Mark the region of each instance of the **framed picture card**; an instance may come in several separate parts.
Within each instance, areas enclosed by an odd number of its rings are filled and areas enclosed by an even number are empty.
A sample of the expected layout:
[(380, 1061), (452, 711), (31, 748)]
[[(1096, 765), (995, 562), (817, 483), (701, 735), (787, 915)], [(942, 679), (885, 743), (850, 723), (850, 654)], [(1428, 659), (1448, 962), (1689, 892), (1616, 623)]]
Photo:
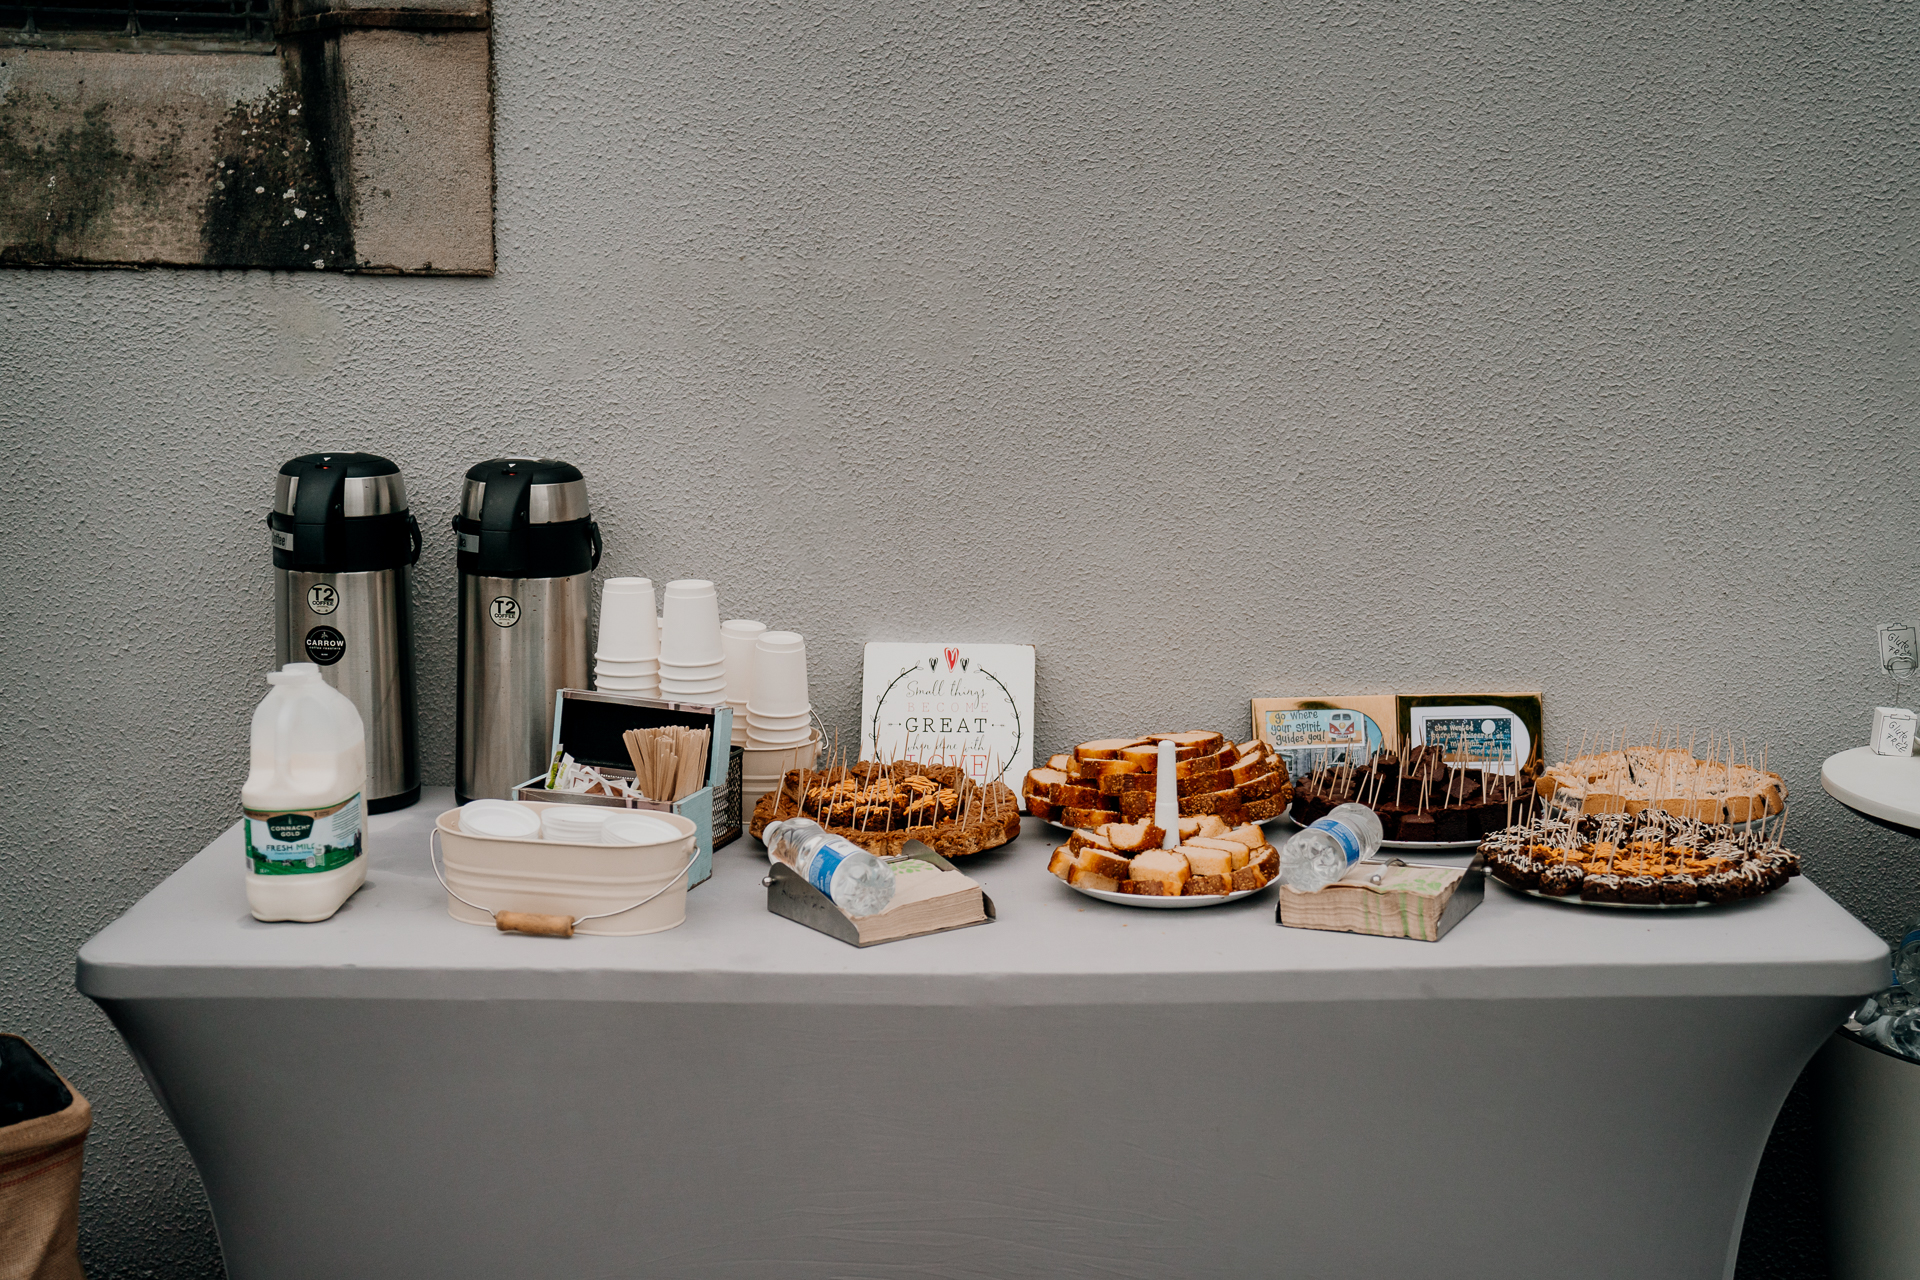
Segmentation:
[(1402, 740), (1413, 746), (1440, 745), (1450, 763), (1469, 764), (1509, 775), (1530, 765), (1538, 766), (1541, 756), (1542, 697), (1536, 693), (1399, 695), (1396, 720)]
[(1354, 751), (1358, 759), (1397, 745), (1396, 704), (1393, 695), (1345, 695), (1322, 697), (1272, 697), (1251, 699), (1252, 732), (1276, 751), (1293, 752)]
[(978, 782), (1001, 781), (1018, 794), (1020, 780), (1032, 766), (1035, 648), (1030, 645), (869, 642), (864, 651), (860, 757), (880, 761), (910, 760), (959, 767)]

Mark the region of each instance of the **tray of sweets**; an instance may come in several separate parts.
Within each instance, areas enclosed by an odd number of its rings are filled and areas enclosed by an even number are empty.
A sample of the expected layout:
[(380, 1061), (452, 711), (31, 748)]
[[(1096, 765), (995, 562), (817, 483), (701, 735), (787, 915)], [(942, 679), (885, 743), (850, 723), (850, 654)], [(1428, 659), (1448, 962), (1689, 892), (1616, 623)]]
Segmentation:
[(1430, 853), (1464, 852), (1477, 848), (1484, 835), (1512, 824), (1532, 794), (1532, 779), (1524, 773), (1517, 778), (1477, 760), (1450, 761), (1438, 745), (1378, 751), (1363, 761), (1354, 759), (1323, 761), (1294, 781), (1291, 822), (1306, 827), (1342, 803), (1360, 803), (1374, 810), (1382, 823), (1383, 848)]
[(920, 841), (945, 858), (963, 857), (1009, 843), (1021, 830), (1021, 815), (1013, 791), (997, 781), (982, 786), (957, 767), (901, 761), (886, 765), (862, 761), (852, 765), (788, 771), (779, 787), (760, 798), (751, 815), (748, 831), (758, 839), (769, 822), (804, 815), (881, 857), (897, 855), (909, 841)]
[(1086, 742), (1050, 758), (1046, 765), (1029, 771), (1022, 784), (1029, 812), (1067, 830), (1088, 830), (1115, 823), (1128, 824), (1155, 818), (1161, 742), (1173, 743), (1176, 799), (1180, 817), (1216, 816), (1229, 827), (1272, 820), (1285, 811), (1293, 793), (1286, 765), (1259, 740), (1234, 744), (1217, 732), (1159, 733)]
[(1786, 815), (1783, 809), (1771, 833), (1743, 825), (1707, 823), (1655, 809), (1632, 815), (1617, 813), (1538, 818), (1494, 833), (1480, 843), (1491, 877), (1528, 896), (1550, 898), (1569, 905), (1691, 908), (1759, 897), (1778, 889), (1800, 872), (1800, 859), (1780, 843)]
[(1547, 768), (1533, 783), (1541, 802), (1564, 813), (1591, 814), (1656, 809), (1707, 823), (1743, 823), (1769, 820), (1784, 814), (1787, 791), (1781, 776), (1767, 770), (1764, 751), (1756, 766), (1744, 746), (1735, 746), (1730, 736), (1711, 735), (1701, 757), (1696, 754), (1696, 740), (1680, 746), (1676, 735), (1654, 734), (1647, 744), (1585, 753)]

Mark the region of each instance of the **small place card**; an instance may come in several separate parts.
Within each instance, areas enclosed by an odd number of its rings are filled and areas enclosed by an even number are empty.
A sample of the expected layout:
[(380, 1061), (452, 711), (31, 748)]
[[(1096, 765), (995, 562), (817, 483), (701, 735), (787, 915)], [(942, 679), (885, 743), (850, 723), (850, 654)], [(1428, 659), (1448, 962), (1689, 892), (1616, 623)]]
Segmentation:
[(1882, 624), (1877, 629), (1880, 664), (1883, 671), (1892, 676), (1912, 675), (1920, 667), (1920, 644), (1917, 640), (1916, 628), (1910, 624)]
[(1903, 757), (1912, 756), (1916, 723), (1916, 712), (1905, 708), (1875, 707), (1873, 715), (1870, 748), (1878, 755)]

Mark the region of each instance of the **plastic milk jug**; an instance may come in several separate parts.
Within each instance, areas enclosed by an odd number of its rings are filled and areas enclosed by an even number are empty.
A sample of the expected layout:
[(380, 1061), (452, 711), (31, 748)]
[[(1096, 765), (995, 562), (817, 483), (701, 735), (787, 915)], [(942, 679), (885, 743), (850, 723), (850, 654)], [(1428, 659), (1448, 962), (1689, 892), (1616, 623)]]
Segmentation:
[(321, 679), (317, 664), (294, 663), (266, 676), (272, 688), (254, 713), (251, 727), (250, 770), (242, 792), (247, 901), (254, 917), (263, 921), (324, 921), (365, 881), (362, 795), (367, 775), (363, 721), (351, 700)]

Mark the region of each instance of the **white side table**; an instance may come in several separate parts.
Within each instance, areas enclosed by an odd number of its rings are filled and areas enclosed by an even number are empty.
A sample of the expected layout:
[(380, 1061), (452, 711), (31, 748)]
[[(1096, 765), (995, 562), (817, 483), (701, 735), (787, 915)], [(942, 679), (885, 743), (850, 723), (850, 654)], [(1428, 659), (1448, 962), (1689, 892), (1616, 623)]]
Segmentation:
[[(1814, 1091), (1820, 1108), (1821, 1157), (1831, 1266), (1839, 1280), (1880, 1280), (1910, 1274), (1910, 1262), (1917, 1239), (1915, 1206), (1920, 1203), (1920, 1165), (1908, 1136), (1920, 1112), (1920, 1062), (1909, 1061), (1843, 1030), (1836, 1032), (1817, 1060)], [(1911, 831), (1920, 827), (1920, 758), (1878, 755), (1865, 746), (1831, 755), (1822, 766), (1822, 787), (1837, 800), (1880, 824)]]
[(1834, 798), (1862, 814), (1888, 824), (1911, 829), (1920, 829), (1920, 757), (1880, 756), (1864, 746), (1834, 754), (1823, 763), (1821, 777), (1823, 788)]

